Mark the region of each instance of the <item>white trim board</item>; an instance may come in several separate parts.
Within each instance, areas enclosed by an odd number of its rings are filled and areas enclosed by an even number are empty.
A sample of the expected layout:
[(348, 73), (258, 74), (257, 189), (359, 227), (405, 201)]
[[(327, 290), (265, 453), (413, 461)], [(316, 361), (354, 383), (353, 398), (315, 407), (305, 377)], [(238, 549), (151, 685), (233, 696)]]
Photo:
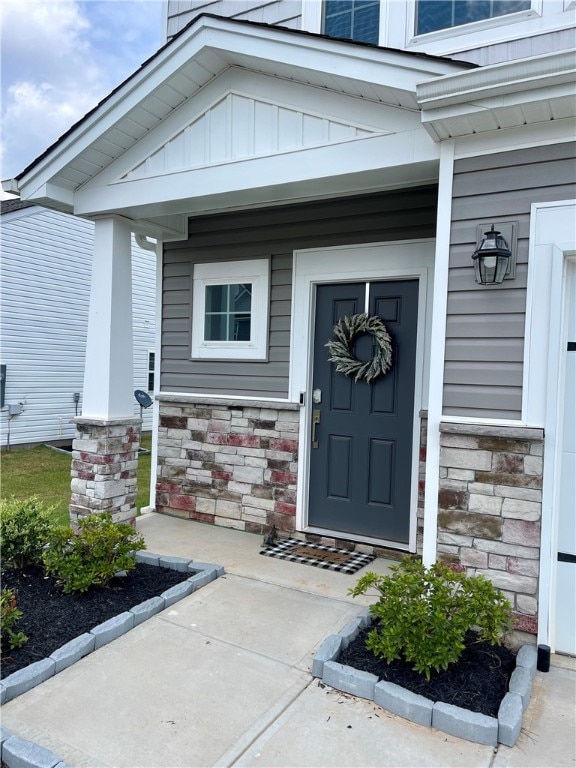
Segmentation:
[[(311, 409), (311, 354), (312, 350), (311, 337), (314, 315), (315, 286), (319, 284), (377, 280), (415, 278), (419, 280), (419, 297), (413, 435), (412, 490), (409, 550), (416, 551), (420, 424), (419, 411), (427, 406), (430, 336), (433, 290), (434, 240), (414, 240), (382, 243), (300, 250), (294, 252), (292, 303), (289, 400), (298, 402), (302, 394), (303, 402), (300, 419), (299, 448), (300, 465), (298, 475), (296, 525), (297, 531), (309, 530), (306, 517), (309, 476), (309, 429)], [(322, 531), (326, 535), (344, 537), (341, 531)], [(373, 543), (398, 547), (398, 542), (374, 541)]]
[(565, 298), (567, 260), (576, 258), (576, 201), (566, 200), (549, 203), (532, 204), (525, 335), (523, 397), (523, 419), (530, 424), (544, 424), (546, 442), (544, 454), (539, 593), (538, 642), (546, 644), (555, 650), (555, 607), (558, 541), (558, 492), (560, 476), (560, 452), (562, 437), (562, 420), (560, 410), (563, 399), (563, 351), (566, 347), (566, 315)]

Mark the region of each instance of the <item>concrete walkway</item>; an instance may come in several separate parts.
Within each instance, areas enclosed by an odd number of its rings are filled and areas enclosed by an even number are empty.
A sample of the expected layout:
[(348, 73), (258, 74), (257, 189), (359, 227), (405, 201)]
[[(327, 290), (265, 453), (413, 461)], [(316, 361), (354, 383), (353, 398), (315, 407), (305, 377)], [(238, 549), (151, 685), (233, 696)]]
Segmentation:
[[(358, 578), (259, 556), (260, 536), (149, 514), (138, 520), (150, 551), (224, 564), (227, 574), (2, 708), (2, 725), (15, 734), (50, 749), (71, 766), (151, 767), (236, 766), (410, 766), (533, 766), (544, 767), (576, 766), (576, 670), (573, 661), (555, 657), (550, 674), (537, 673), (532, 701), (525, 716), (523, 732), (515, 747), (494, 749), (458, 739), (389, 714), (372, 704), (324, 687), (308, 675), (315, 649), (328, 634), (340, 630), (369, 600), (352, 600), (346, 593)], [(389, 563), (379, 559), (367, 568), (385, 573)]]

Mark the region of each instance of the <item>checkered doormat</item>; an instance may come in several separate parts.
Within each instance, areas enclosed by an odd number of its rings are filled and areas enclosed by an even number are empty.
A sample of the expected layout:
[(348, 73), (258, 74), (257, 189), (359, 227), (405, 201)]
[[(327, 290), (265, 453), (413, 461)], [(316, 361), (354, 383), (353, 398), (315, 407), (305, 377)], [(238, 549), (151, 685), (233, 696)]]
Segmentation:
[(292, 539), (280, 540), (276, 545), (267, 546), (260, 551), (262, 555), (290, 561), (348, 574), (352, 574), (375, 559), (373, 555), (364, 554), (317, 544), (304, 542)]

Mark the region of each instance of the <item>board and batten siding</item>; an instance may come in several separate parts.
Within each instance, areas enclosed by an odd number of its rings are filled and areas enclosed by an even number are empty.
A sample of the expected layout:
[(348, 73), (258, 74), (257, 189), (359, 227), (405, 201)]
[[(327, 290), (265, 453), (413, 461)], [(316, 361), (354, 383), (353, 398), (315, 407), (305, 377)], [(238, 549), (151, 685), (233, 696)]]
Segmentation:
[(167, 40), (172, 37), (200, 14), (207, 13), (224, 17), (244, 20), (286, 27), (292, 29), (300, 29), (300, 24), (302, 4), (303, 0), (168, 0), (167, 15)]
[[(531, 203), (575, 198), (576, 189), (575, 144), (571, 142), (457, 160), (455, 164), (453, 192), (443, 408), (444, 415), (504, 419), (521, 419), (527, 272)], [(501, 286), (491, 288), (475, 284), (471, 256), (476, 246), (477, 224), (518, 222), (517, 270), (515, 279), (506, 279)]]
[[(163, 264), (163, 297), (161, 390), (167, 392), (287, 398), (288, 387), (293, 250), (302, 249), (434, 237), (436, 221), (437, 186), (429, 186), (373, 195), (262, 209), (247, 212), (190, 219), (188, 242), (165, 244)], [(270, 318), (267, 362), (233, 361), (203, 361), (191, 359), (191, 322), (193, 266), (198, 263), (264, 258), (271, 258)]]
[[(72, 440), (75, 432), (71, 419), (75, 416), (74, 392), (82, 394), (92, 258), (93, 223), (69, 215), (34, 206), (2, 215), (1, 224), (2, 271), (0, 280), (1, 310), (2, 318), (0, 334), (1, 362), (7, 366), (6, 389), (6, 406), (0, 413), (0, 438), (2, 446), (7, 444), (8, 420), (8, 403), (23, 403), (23, 412), (10, 420), (10, 445)], [(138, 247), (133, 240), (134, 383), (134, 388), (147, 389), (148, 352), (154, 350), (155, 298), (155, 254)], [(152, 429), (151, 409), (144, 412), (144, 430)], [(135, 401), (134, 413), (139, 416), (140, 410)], [(81, 414), (82, 399), (77, 413)]]

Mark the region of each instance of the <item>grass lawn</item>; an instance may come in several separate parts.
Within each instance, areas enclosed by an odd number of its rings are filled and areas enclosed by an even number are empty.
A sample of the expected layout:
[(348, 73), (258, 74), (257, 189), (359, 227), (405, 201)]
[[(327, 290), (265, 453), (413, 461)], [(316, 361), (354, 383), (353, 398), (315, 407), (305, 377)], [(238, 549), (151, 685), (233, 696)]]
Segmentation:
[[(13, 495), (23, 499), (35, 495), (48, 504), (54, 506), (58, 523), (68, 524), (68, 507), (70, 499), (70, 478), (71, 456), (42, 445), (27, 449), (12, 448), (9, 452), (1, 451), (1, 495), (3, 499)], [(140, 454), (138, 462), (138, 492), (136, 504), (138, 510), (149, 505), (149, 497), (151, 462), (151, 454)], [(142, 438), (141, 447), (151, 450), (151, 433), (145, 433)]]

